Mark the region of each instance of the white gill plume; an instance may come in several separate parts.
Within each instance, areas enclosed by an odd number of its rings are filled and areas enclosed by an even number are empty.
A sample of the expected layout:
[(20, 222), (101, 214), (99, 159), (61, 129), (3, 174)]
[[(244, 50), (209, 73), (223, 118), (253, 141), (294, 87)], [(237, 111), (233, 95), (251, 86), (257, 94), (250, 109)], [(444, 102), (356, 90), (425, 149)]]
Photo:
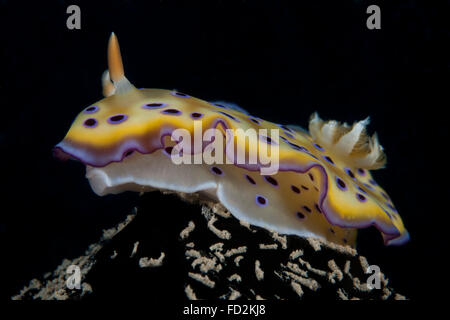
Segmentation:
[(340, 123), (334, 120), (325, 121), (320, 118), (316, 112), (311, 117), (309, 124), (309, 131), (313, 141), (334, 154), (351, 167), (368, 169), (372, 170), (382, 168), (386, 162), (386, 157), (382, 147), (379, 143), (376, 133), (371, 138), (366, 131), (366, 127), (369, 122), (369, 118), (356, 122), (351, 127), (346, 123)]

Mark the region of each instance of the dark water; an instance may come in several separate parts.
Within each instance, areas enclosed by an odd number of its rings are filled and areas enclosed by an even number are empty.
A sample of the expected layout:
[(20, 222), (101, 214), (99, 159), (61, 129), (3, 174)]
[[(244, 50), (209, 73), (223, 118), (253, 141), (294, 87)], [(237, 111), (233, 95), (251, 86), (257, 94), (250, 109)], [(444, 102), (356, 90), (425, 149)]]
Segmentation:
[[(112, 30), (119, 36), (127, 77), (138, 87), (176, 89), (206, 100), (223, 100), (235, 102), (257, 116), (276, 122), (306, 126), (310, 114), (317, 110), (323, 118), (351, 122), (371, 116), (370, 133), (376, 131), (388, 157), (387, 168), (374, 173), (375, 179), (389, 192), (413, 239), (402, 247), (385, 247), (377, 230), (371, 228), (360, 233), (359, 250), (374, 264), (379, 264), (391, 280), (391, 285), (400, 293), (413, 298), (421, 298), (422, 287), (415, 274), (433, 265), (437, 254), (432, 244), (441, 241), (439, 232), (434, 232), (436, 221), (428, 217), (435, 213), (439, 188), (429, 181), (436, 174), (430, 171), (427, 159), (430, 140), (425, 134), (432, 129), (435, 136), (448, 137), (448, 129), (438, 125), (436, 117), (443, 105), (433, 100), (445, 84), (435, 82), (439, 74), (448, 71), (448, 63), (442, 63), (436, 40), (443, 35), (448, 43), (448, 28), (438, 16), (440, 8), (417, 1), (397, 1), (393, 3), (379, 3), (382, 13), (381, 30), (368, 30), (366, 8), (374, 2), (358, 1), (305, 1), (300, 6), (284, 1), (210, 1), (202, 4), (156, 1), (134, 4), (130, 1), (113, 1), (107, 5), (69, 1), (29, 2), (0, 1), (0, 84), (2, 112), (0, 130), (2, 173), (1, 247), (7, 251), (2, 262), (8, 269), (6, 290), (1, 293), (6, 299), (31, 279), (54, 269), (63, 259), (79, 256), (91, 242), (98, 240), (102, 228), (110, 227), (124, 218), (136, 204), (137, 195), (130, 193), (100, 198), (94, 195), (84, 177), (84, 168), (77, 162), (60, 163), (52, 158), (51, 148), (63, 138), (76, 114), (84, 107), (102, 98), (100, 76), (106, 68), (106, 46)], [(75, 2), (81, 7), (81, 30), (68, 30), (66, 8)]]

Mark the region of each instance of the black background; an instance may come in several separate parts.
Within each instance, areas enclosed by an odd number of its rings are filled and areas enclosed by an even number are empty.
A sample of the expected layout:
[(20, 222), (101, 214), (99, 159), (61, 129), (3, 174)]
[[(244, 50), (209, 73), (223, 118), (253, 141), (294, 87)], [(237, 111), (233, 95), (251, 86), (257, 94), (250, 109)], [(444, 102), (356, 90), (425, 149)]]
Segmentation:
[[(110, 227), (124, 218), (138, 202), (138, 195), (131, 193), (102, 197), (93, 194), (84, 175), (84, 166), (75, 162), (61, 163), (52, 158), (51, 148), (63, 138), (75, 116), (86, 106), (102, 98), (100, 76), (106, 68), (106, 46), (111, 30), (119, 37), (127, 77), (137, 87), (176, 89), (205, 100), (224, 100), (236, 103), (255, 115), (274, 122), (297, 124), (306, 127), (310, 114), (317, 110), (322, 118), (351, 122), (371, 116), (370, 133), (377, 132), (388, 157), (387, 168), (373, 173), (376, 179), (389, 193), (411, 235), (411, 242), (401, 247), (385, 247), (377, 230), (370, 228), (360, 232), (358, 248), (371, 264), (379, 264), (398, 292), (412, 298), (421, 298), (424, 280), (416, 275), (433, 266), (441, 238), (436, 230), (439, 198), (438, 188), (429, 181), (439, 170), (428, 161), (430, 142), (427, 132), (438, 138), (448, 137), (448, 129), (438, 124), (443, 102), (433, 100), (449, 84), (437, 81), (440, 73), (448, 72), (449, 64), (441, 61), (439, 43), (448, 43), (448, 28), (439, 16), (443, 8), (417, 1), (303, 1), (298, 3), (283, 1), (214, 1), (201, 2), (147, 1), (143, 3), (128, 1), (88, 2), (64, 1), (32, 2), (0, 1), (0, 82), (2, 118), (0, 129), (3, 192), (0, 218), (2, 265), (8, 269), (1, 287), (4, 298), (14, 294), (31, 279), (53, 270), (65, 258), (73, 258), (82, 254), (89, 244), (98, 240), (102, 229)], [(382, 30), (368, 30), (366, 7), (377, 3), (381, 8)], [(81, 30), (68, 30), (66, 9), (71, 3), (81, 6)]]

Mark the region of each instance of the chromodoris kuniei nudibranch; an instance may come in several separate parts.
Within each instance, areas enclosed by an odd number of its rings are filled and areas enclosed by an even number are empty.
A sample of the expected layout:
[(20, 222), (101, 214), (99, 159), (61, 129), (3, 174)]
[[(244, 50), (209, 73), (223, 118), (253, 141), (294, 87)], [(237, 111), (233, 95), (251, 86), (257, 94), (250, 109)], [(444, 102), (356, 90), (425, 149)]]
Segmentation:
[[(114, 194), (126, 191), (169, 190), (186, 193), (201, 193), (221, 203), (237, 218), (281, 233), (317, 237), (341, 244), (355, 245), (357, 229), (374, 226), (381, 232), (386, 244), (402, 244), (410, 238), (388, 194), (373, 179), (370, 171), (385, 166), (385, 155), (376, 135), (369, 137), (366, 131), (367, 119), (350, 125), (333, 121), (323, 121), (315, 112), (309, 122), (309, 132), (298, 127), (276, 124), (248, 114), (245, 110), (231, 104), (208, 102), (174, 90), (150, 89), (136, 89), (125, 76), (117, 37), (112, 33), (108, 47), (108, 69), (102, 76), (104, 99), (86, 107), (75, 119), (65, 138), (55, 146), (54, 154), (61, 159), (75, 158), (86, 165), (86, 175), (94, 192), (99, 195)], [(175, 164), (171, 156), (178, 142), (170, 139), (175, 130), (183, 129), (195, 136), (195, 131), (198, 126), (203, 130), (215, 128), (223, 135), (223, 154), (227, 161), (220, 163)], [(247, 156), (255, 147), (260, 153), (261, 143), (277, 147), (279, 166), (276, 172), (263, 174), (263, 163), (236, 163), (234, 144), (232, 151), (226, 135), (228, 130), (238, 130), (277, 130), (279, 137), (260, 134), (252, 138), (258, 144), (244, 144), (242, 152)], [(203, 140), (200, 149), (192, 147), (182, 151), (191, 155), (208, 150), (208, 143)], [(219, 142), (216, 135), (210, 144)], [(238, 132), (233, 139), (242, 139)]]

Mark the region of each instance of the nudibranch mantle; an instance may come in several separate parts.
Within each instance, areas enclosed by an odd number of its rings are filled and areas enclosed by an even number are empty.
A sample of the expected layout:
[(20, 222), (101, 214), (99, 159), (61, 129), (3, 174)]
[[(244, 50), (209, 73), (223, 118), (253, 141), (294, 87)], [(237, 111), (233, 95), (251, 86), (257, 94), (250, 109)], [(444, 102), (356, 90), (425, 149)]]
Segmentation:
[[(173, 90), (151, 89), (137, 89), (125, 78), (117, 37), (112, 33), (108, 49), (108, 70), (103, 75), (102, 79), (105, 98), (87, 107), (77, 116), (66, 136), (54, 149), (55, 155), (62, 159), (75, 158), (86, 165), (86, 175), (94, 192), (99, 195), (114, 194), (126, 191), (145, 191), (160, 189), (188, 193), (200, 193), (220, 202), (237, 218), (281, 233), (317, 237), (341, 244), (355, 245), (357, 229), (373, 226), (380, 230), (386, 244), (404, 244), (410, 237), (389, 196), (373, 179), (369, 170), (381, 168), (385, 163), (385, 156), (376, 136), (368, 137), (365, 129), (368, 119), (356, 123), (351, 126), (333, 121), (323, 121), (316, 113), (310, 118), (309, 132), (298, 127), (276, 124), (250, 115), (243, 110), (228, 104), (211, 103)], [(227, 129), (269, 129), (279, 129), (279, 171), (272, 175), (262, 175), (262, 164), (237, 164), (225, 138)], [(195, 120), (200, 120), (202, 130), (214, 128), (223, 133), (225, 157), (232, 163), (214, 164), (174, 164), (170, 156), (176, 142), (169, 139), (174, 130), (182, 128), (195, 135)], [(201, 150), (190, 150), (190, 154), (204, 151), (207, 144), (202, 144)], [(248, 143), (244, 152), (248, 155), (252, 144)], [(267, 144), (277, 143), (265, 137)]]

